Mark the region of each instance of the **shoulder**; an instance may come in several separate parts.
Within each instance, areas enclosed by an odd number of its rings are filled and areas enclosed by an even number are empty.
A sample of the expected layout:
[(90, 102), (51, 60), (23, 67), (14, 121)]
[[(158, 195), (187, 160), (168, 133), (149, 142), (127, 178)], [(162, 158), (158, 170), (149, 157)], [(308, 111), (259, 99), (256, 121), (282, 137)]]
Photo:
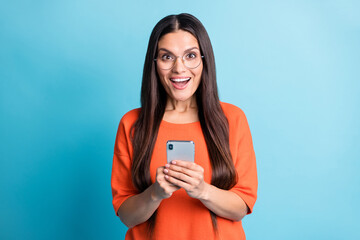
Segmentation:
[(232, 104), (223, 102), (220, 102), (220, 104), (224, 113), (227, 118), (229, 122), (229, 124), (235, 121), (236, 122), (242, 119), (246, 119), (246, 117), (244, 111), (240, 108)]
[(239, 143), (242, 142), (243, 147), (245, 143), (252, 146), (252, 139), (249, 125), (247, 119), (243, 110), (236, 106), (228, 103), (226, 103), (220, 102), (221, 106), (228, 121), (229, 129), (229, 135), (230, 143), (235, 144), (236, 148), (237, 148)]
[(123, 116), (120, 121), (119, 126), (118, 124), (117, 138), (116, 142), (130, 143), (130, 135), (133, 124), (135, 123), (138, 118), (140, 112), (140, 108), (136, 109), (134, 109), (129, 111), (125, 114)]
[(138, 118), (140, 112), (140, 108), (135, 108), (137, 109), (133, 109), (124, 114), (120, 121), (120, 125), (125, 126), (123, 127), (128, 128), (132, 126)]

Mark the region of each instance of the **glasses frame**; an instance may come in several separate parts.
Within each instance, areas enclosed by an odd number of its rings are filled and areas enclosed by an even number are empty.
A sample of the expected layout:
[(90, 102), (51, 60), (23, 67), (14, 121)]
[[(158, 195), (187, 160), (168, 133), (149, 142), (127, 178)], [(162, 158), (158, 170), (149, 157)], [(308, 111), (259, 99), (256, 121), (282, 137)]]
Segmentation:
[[(199, 66), (201, 63), (201, 61), (199, 63), (196, 67), (189, 68), (191, 67), (186, 66), (184, 57), (187, 56), (185, 55), (189, 53), (185, 53), (182, 57), (180, 56), (176, 56), (170, 53), (172, 55), (176, 58), (175, 59), (173, 62), (172, 66), (169, 68), (162, 68), (158, 67), (163, 70), (168, 70), (172, 69), (175, 65), (176, 62), (178, 58), (181, 58), (182, 60), (183, 65), (188, 69), (194, 69), (198, 67), (199, 67)], [(158, 59), (156, 58), (153, 60), (156, 62), (158, 62)], [(204, 55), (201, 55), (201, 60), (204, 58)]]

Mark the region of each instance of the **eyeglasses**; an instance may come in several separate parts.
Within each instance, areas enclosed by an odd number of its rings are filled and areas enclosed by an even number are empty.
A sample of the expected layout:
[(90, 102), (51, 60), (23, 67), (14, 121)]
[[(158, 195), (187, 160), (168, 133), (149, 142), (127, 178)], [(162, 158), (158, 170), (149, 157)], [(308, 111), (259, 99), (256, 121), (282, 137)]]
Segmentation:
[[(158, 58), (154, 59), (154, 61), (157, 62), (159, 68), (164, 70), (168, 70), (173, 68), (175, 64), (176, 60), (181, 56), (176, 56), (168, 52), (164, 53), (159, 53)], [(186, 68), (191, 69), (197, 68), (200, 64), (204, 56), (200, 55), (200, 53), (196, 51), (192, 51), (184, 54), (181, 58), (183, 63)]]

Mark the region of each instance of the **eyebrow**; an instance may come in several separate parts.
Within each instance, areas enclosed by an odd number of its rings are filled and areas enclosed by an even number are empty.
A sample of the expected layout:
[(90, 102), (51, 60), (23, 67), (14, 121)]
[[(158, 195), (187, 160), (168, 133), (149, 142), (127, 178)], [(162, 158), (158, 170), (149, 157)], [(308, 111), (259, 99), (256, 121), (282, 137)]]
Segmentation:
[[(172, 54), (175, 55), (175, 54), (171, 52), (171, 51), (164, 48), (161, 48), (157, 50), (159, 51), (157, 52), (161, 51), (161, 50)], [(190, 51), (194, 49), (196, 49), (200, 51), (198, 48), (199, 47), (191, 47), (193, 48), (186, 49), (184, 52), (184, 53)]]

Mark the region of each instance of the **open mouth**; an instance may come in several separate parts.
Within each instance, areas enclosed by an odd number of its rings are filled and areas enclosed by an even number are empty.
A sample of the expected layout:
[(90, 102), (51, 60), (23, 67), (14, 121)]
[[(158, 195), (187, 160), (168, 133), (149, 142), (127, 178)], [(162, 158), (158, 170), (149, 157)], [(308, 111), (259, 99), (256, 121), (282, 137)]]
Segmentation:
[(186, 88), (188, 84), (191, 79), (190, 77), (188, 78), (170, 78), (170, 80), (172, 84), (174, 87), (175, 88), (181, 90)]

